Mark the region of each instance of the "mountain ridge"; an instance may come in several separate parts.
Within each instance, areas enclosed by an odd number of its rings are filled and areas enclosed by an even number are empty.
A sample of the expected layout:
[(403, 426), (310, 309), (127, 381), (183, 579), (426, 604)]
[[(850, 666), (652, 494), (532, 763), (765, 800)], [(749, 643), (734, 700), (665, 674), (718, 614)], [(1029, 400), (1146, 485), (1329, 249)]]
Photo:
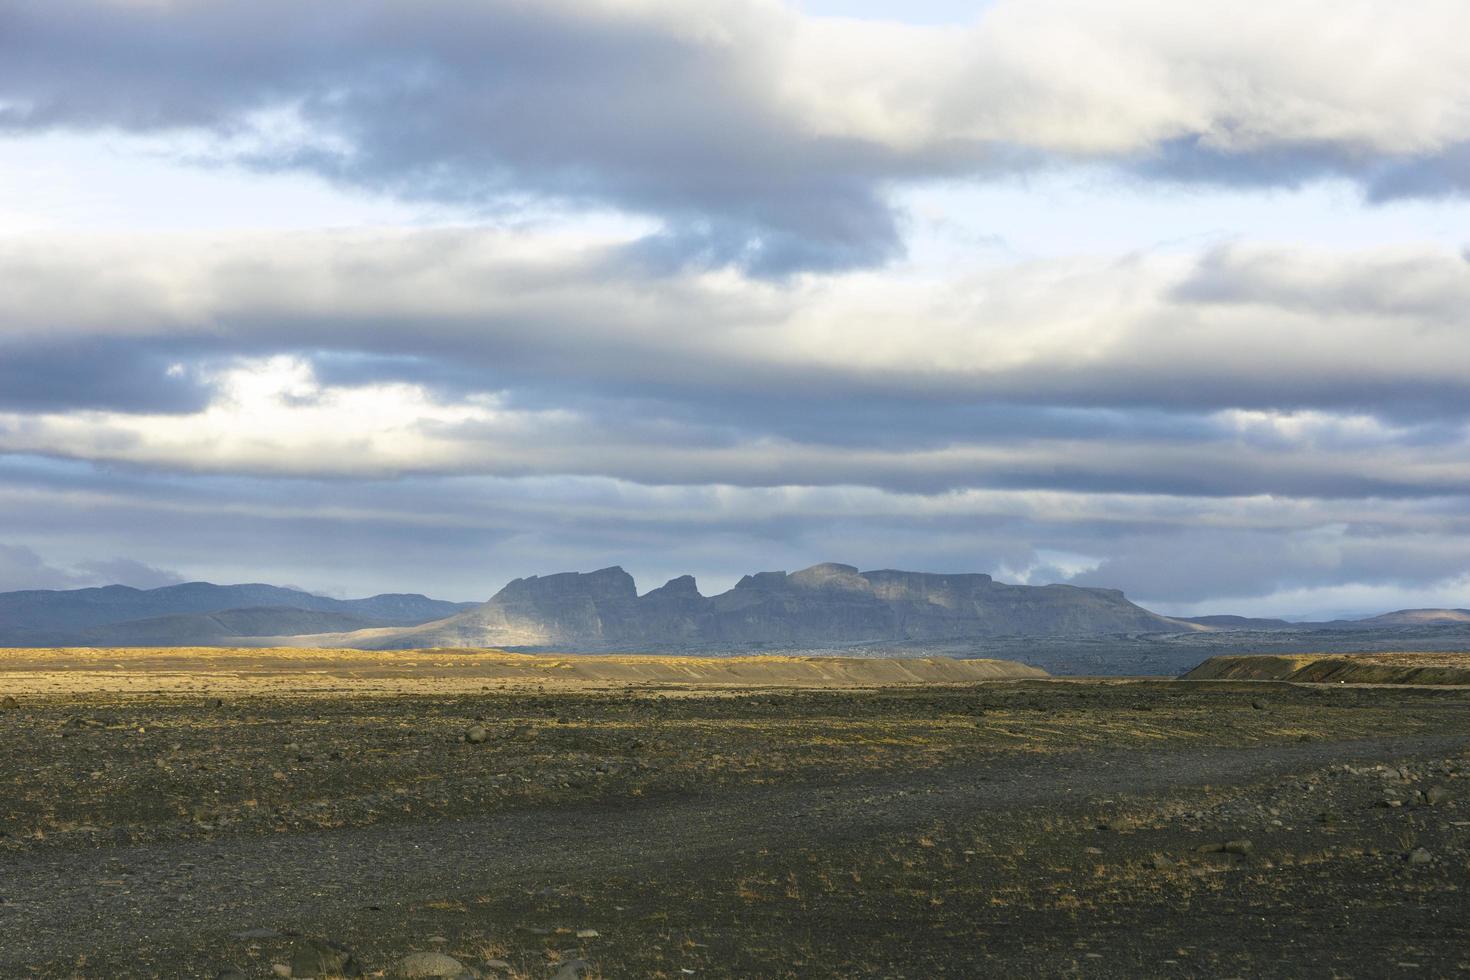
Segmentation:
[(340, 646), (382, 649), (421, 647), (492, 647), (594, 652), (705, 650), (820, 649), (1019, 637), (1053, 638), (1195, 633), (1319, 633), (1328, 636), (1470, 624), (1470, 609), (1407, 609), (1354, 620), (1303, 622), (1224, 615), (1178, 618), (1163, 616), (1130, 602), (1120, 590), (1059, 584), (1038, 586), (1004, 584), (983, 573), (936, 573), (883, 569), (861, 571), (853, 565), (825, 562), (792, 572), (770, 571), (750, 573), (724, 592), (704, 597), (693, 575), (680, 575), (640, 595), (633, 577), (620, 567), (514, 578), (485, 603), (453, 603), (413, 593), (387, 593), (360, 599), (336, 599), (258, 582), (228, 586), (199, 581), (144, 590), (118, 585), (69, 590), (22, 590), (0, 594), (0, 647), (254, 645), (270, 640), (297, 646)]
[(666, 647), (724, 649), (833, 645), (993, 635), (1192, 630), (1200, 627), (1158, 615), (1129, 602), (1120, 591), (1063, 585), (1027, 586), (998, 583), (987, 573), (930, 573), (885, 569), (861, 572), (854, 566), (826, 562), (796, 572), (772, 571), (747, 574), (726, 592), (704, 597), (691, 576), (680, 576), (639, 596), (633, 577), (620, 567), (514, 579), (486, 603), (443, 620), (407, 628), (335, 636), (333, 642), (381, 649), (443, 646), (546, 647), (593, 652)]

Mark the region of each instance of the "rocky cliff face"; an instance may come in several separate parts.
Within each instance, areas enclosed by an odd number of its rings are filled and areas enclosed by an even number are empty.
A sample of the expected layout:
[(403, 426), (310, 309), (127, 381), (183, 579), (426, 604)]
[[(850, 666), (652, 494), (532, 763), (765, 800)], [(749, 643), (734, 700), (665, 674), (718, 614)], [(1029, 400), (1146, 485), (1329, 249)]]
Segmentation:
[(1189, 630), (1190, 625), (1156, 615), (1128, 601), (1121, 592), (1059, 585), (1036, 587), (1002, 584), (983, 574), (934, 574), (888, 570), (861, 572), (853, 566), (825, 563), (793, 573), (764, 572), (746, 576), (728, 593), (702, 597), (692, 576), (682, 576), (640, 597), (631, 576), (617, 566), (590, 573), (568, 573), (514, 580), (486, 604), (440, 622), (395, 632), (374, 645), (401, 647), (450, 646), (551, 646), (573, 651), (685, 648), (798, 647), (1012, 635), (1057, 635)]

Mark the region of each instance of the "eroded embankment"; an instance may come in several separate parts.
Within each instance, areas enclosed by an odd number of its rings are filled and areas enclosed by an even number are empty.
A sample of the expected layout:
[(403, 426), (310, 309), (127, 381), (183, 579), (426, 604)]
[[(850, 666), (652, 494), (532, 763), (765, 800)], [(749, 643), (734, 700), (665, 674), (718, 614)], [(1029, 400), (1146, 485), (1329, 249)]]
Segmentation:
[(1212, 657), (1182, 676), (1189, 680), (1266, 680), (1319, 683), (1446, 685), (1470, 685), (1470, 654), (1438, 653), (1387, 653), (1350, 655), (1253, 655)]
[(796, 688), (847, 688), (1039, 678), (1048, 676), (1040, 669), (1004, 660), (908, 659), (754, 656), (721, 658), (709, 657), (521, 655), (501, 651), (431, 650), (391, 651), (199, 648), (77, 649), (0, 649), (0, 693), (133, 692), (325, 691), (344, 690), (387, 692), (453, 693), (503, 687), (623, 688), (654, 685), (695, 689)]

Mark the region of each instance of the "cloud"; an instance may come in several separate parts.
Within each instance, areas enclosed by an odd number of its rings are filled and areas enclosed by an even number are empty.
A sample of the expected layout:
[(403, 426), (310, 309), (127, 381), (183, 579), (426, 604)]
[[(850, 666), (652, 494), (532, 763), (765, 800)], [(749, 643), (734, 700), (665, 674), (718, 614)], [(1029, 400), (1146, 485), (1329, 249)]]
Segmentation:
[(32, 548), (22, 545), (0, 543), (0, 592), (35, 589), (73, 589), (102, 585), (119, 584), (145, 589), (182, 582), (183, 578), (175, 573), (153, 567), (131, 559), (121, 558), (81, 562), (71, 569), (59, 567), (46, 561)]
[(183, 363), (198, 355), (191, 344), (172, 348), (166, 343), (153, 345), (106, 337), (90, 338), (84, 344), (40, 338), (31, 342), (9, 343), (0, 336), (0, 410), (40, 411), (84, 408), (150, 412), (195, 412), (205, 407), (211, 394), (195, 373), (183, 369)]
[(1458, 324), (1470, 296), (1470, 261), (1434, 247), (1347, 252), (1239, 244), (1190, 255), (1073, 257), (1001, 267), (980, 265), (941, 282), (876, 273), (813, 276), (780, 285), (725, 270), (654, 273), (629, 260), (624, 239), (446, 229), (241, 235), (37, 236), (0, 248), (0, 303), (8, 350), (36, 358), (106, 342), (162, 366), (168, 356), (264, 356), (285, 352), (339, 355), (359, 379), (404, 370), (417, 381), (492, 390), (544, 383), (637, 391), (642, 397), (753, 397), (909, 400), (913, 405), (974, 401), (1207, 411), (1229, 408), (1465, 411), (1468, 391), (1458, 365), (1470, 357), (1470, 340)]
[(99, 584), (119, 584), (141, 589), (151, 589), (185, 582), (184, 577), (175, 572), (157, 568), (133, 559), (116, 558), (106, 560), (81, 562), (77, 567), (85, 577)]
[[(1331, 175), (1354, 183), (1369, 202), (1466, 193), (1470, 66), (1460, 51), (1470, 15), (1462, 3), (1304, 0), (1273, 6), (1155, 0), (999, 0), (967, 25), (920, 27), (805, 16), (773, 0), (358, 3), (353, 0), (0, 3), (0, 133), (13, 146), (49, 134), (90, 150), (111, 135), (247, 183), (239, 168), (332, 181), (344, 202), (374, 197), (460, 226), (303, 232), (7, 236), (0, 244), (0, 541), (14, 582), (170, 581), (161, 564), (219, 580), (269, 578), (342, 593), (409, 588), (480, 599), (512, 575), (625, 562), (648, 584), (693, 569), (708, 590), (749, 570), (832, 560), (1087, 581), (1181, 608), (1218, 598), (1245, 612), (1291, 596), (1297, 613), (1367, 595), (1452, 594), (1470, 549), (1469, 261), (1450, 247), (1328, 249), (1236, 242), (1205, 251), (1072, 256), (998, 266), (997, 251), (937, 267), (898, 262), (924, 190), (1046, 171), (1168, 186), (1182, 208), (1195, 182), (1286, 188)], [(554, 213), (579, 231), (485, 230)], [(1025, 201), (995, 220), (1026, 220)]]
[(1000, 0), (969, 26), (920, 27), (807, 16), (771, 1), (494, 3), (446, 0), (417, 4), (267, 0), (150, 4), (80, 0), (66, 5), (7, 4), (0, 12), (0, 128), (19, 134), (59, 129), (186, 134), (199, 156), (316, 173), (346, 185), (482, 210), (512, 206), (530, 196), (607, 205), (657, 217), (667, 229), (646, 246), (667, 261), (736, 262), (760, 275), (880, 264), (903, 247), (885, 189), (895, 183), (1097, 161), (1170, 179), (1289, 185), (1326, 173), (1355, 178), (1373, 198), (1465, 192), (1465, 145), (1470, 126), (1470, 75), (1457, 40), (1470, 29), (1470, 12), (1453, 0), (1412, 4), (1308, 0), (1262, 8), (1210, 0), (1182, 7), (1167, 0)]
[(624, 564), (645, 588), (694, 570), (706, 591), (722, 589), (753, 568), (798, 568), (826, 558), (869, 566), (993, 572), (1005, 580), (1057, 578), (1112, 560), (1099, 573), (1072, 581), (1124, 588), (1133, 599), (1184, 612), (1275, 610), (1305, 615), (1344, 609), (1326, 592), (1315, 605), (1308, 597), (1286, 609), (1270, 606), (1272, 592), (1302, 593), (1356, 582), (1442, 597), (1441, 581), (1470, 570), (1470, 502), (1464, 498), (1320, 500), (1271, 496), (1212, 498), (1124, 493), (978, 489), (934, 494), (847, 487), (646, 486), (600, 477), (416, 477), (393, 480), (278, 480), (225, 476), (180, 477), (149, 471), (111, 472), (77, 464), (0, 458), (0, 533), (55, 541), (57, 550), (167, 555), (197, 578), (292, 581), (349, 594), (418, 590), (460, 599), (484, 599), (515, 575)]
[[(647, 484), (863, 486), (926, 494), (981, 487), (1226, 496), (1436, 496), (1460, 494), (1470, 478), (1470, 389), (1459, 366), (1470, 361), (1470, 337), (1458, 325), (1470, 296), (1470, 262), (1435, 247), (1348, 252), (1234, 245), (1200, 254), (1056, 259), (1007, 267), (979, 266), (944, 283), (862, 271), (774, 283), (731, 270), (651, 271), (628, 257), (624, 238), (453, 229), (273, 234), (43, 237), (0, 249), (0, 306), (6, 345), (50, 400), (0, 407), (0, 450), (198, 473), (329, 478), (419, 474), (606, 477)], [(87, 351), (114, 390), (144, 394), (103, 406), (82, 386), (74, 351)]]
[(75, 587), (79, 577), (62, 569), (48, 564), (31, 548), (21, 545), (0, 544), (0, 592), (23, 589), (50, 589)]
[(1405, 590), (1426, 589), (1447, 580), (1470, 575), (1470, 528), (1423, 533), (1400, 527), (1389, 533), (1369, 523), (1343, 524), (1327, 522), (1281, 531), (1210, 528), (1180, 529), (1129, 536), (1112, 543), (1110, 556), (1096, 567), (1070, 577), (1071, 584), (1122, 588), (1134, 598), (1172, 607), (1182, 604), (1264, 598), (1279, 594), (1329, 588), (1345, 583)]

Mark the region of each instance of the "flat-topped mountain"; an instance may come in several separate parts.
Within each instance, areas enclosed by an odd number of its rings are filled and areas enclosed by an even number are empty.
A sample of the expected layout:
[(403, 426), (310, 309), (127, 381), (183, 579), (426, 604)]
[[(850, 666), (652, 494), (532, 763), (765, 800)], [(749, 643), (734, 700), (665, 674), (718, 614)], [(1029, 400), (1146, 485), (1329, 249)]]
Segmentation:
[(506, 647), (552, 647), (572, 651), (680, 648), (808, 647), (1008, 635), (1058, 635), (1192, 630), (1200, 627), (1157, 615), (1128, 601), (1120, 591), (1059, 585), (1025, 586), (998, 583), (987, 574), (938, 574), (888, 570), (862, 572), (851, 566), (827, 562), (793, 573), (774, 571), (744, 576), (731, 591), (703, 597), (692, 577), (682, 576), (640, 596), (632, 577), (621, 568), (515, 579), (482, 605), (443, 620), (415, 627), (339, 637), (346, 644), (383, 648), (489, 646)]

